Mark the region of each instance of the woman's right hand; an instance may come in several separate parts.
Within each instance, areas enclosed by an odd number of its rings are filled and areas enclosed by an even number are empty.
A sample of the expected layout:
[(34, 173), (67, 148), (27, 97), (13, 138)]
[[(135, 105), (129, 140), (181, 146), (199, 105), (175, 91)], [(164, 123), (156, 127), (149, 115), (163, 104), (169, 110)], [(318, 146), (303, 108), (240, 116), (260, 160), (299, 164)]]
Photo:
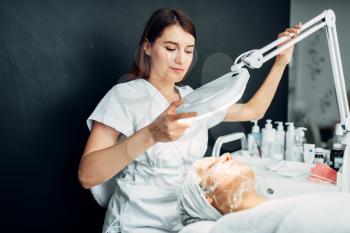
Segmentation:
[(153, 121), (148, 127), (155, 142), (165, 142), (172, 141), (176, 140), (184, 134), (186, 129), (191, 126), (187, 123), (182, 123), (178, 121), (179, 119), (190, 118), (196, 116), (197, 114), (196, 112), (176, 113), (176, 108), (182, 104), (181, 99), (176, 101), (172, 102), (170, 106)]

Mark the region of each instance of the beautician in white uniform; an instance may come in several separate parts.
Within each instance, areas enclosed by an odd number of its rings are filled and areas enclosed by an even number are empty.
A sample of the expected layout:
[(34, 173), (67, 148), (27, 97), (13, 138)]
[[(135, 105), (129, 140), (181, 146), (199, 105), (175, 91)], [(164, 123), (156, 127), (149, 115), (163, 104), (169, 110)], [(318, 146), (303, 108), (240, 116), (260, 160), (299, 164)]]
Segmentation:
[[(79, 170), (79, 179), (83, 187), (87, 189), (104, 182), (119, 174), (115, 180), (117, 187), (110, 201), (105, 217), (103, 228), (103, 233), (128, 232), (137, 233), (178, 232), (181, 228), (180, 217), (177, 211), (177, 200), (179, 188), (186, 172), (194, 161), (202, 157), (207, 149), (208, 129), (223, 121), (245, 121), (262, 118), (271, 102), (283, 72), (291, 57), (293, 47), (278, 56), (271, 70), (263, 84), (250, 101), (244, 104), (235, 104), (225, 111), (215, 115), (209, 119), (191, 125), (176, 121), (181, 118), (193, 117), (196, 113), (188, 113), (176, 114), (176, 107), (180, 105), (182, 98), (193, 90), (190, 86), (177, 86), (176, 84), (183, 80), (192, 62), (196, 36), (195, 28), (189, 17), (177, 10), (165, 8), (155, 11), (148, 21), (141, 39), (133, 70), (136, 79), (113, 86), (102, 99), (87, 120), (88, 127), (91, 132), (81, 159)], [(297, 34), (297, 28), (289, 28), (279, 36), (292, 32)]]

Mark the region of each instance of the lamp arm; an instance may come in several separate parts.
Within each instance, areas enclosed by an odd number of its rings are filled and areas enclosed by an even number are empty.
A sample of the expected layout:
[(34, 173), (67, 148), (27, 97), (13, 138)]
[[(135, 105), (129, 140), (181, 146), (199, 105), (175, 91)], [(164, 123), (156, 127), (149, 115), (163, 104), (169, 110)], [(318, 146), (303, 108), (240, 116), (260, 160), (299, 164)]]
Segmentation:
[[(325, 18), (326, 12), (327, 11), (323, 11), (322, 13), (305, 23), (302, 26), (299, 32), (301, 32), (313, 25), (320, 22)], [(289, 39), (290, 39), (290, 37), (284, 36), (267, 45), (260, 49), (260, 52), (263, 54), (280, 44), (284, 42)], [(317, 28), (316, 30), (318, 30)]]
[[(324, 10), (322, 13), (305, 23), (300, 30), (300, 34), (296, 38), (292, 38), (285, 36), (281, 37), (260, 49), (252, 50), (244, 53), (237, 58), (231, 68), (232, 72), (245, 66), (246, 66), (252, 69), (260, 68), (264, 63), (277, 55), (284, 50), (297, 43), (319, 30), (323, 28), (326, 28), (327, 39), (330, 56), (337, 99), (338, 103), (340, 118), (340, 123), (345, 126), (346, 131), (350, 131), (350, 115), (343, 70), (340, 53), (338, 40), (335, 21), (336, 19), (334, 11), (330, 10)], [(276, 46), (286, 41), (286, 43), (276, 48)]]
[[(284, 36), (279, 38), (271, 43), (260, 49), (252, 50), (242, 54), (235, 61), (231, 69), (235, 73), (244, 66), (246, 66), (252, 69), (260, 68), (264, 63), (277, 55), (282, 51), (299, 42), (322, 28), (326, 28), (327, 39), (331, 63), (332, 67), (333, 77), (337, 99), (340, 117), (340, 123), (345, 127), (346, 133), (342, 143), (346, 145), (343, 162), (342, 191), (350, 192), (350, 117), (348, 100), (347, 96), (342, 63), (341, 59), (336, 27), (336, 18), (333, 10), (325, 10), (319, 15), (305, 23), (300, 30), (301, 33), (295, 38)], [(264, 54), (272, 49), (275, 49), (265, 55)], [(281, 43), (285, 43), (279, 47)], [(310, 27), (311, 29), (305, 30)]]
[(349, 132), (350, 130), (350, 122), (349, 105), (348, 101), (344, 75), (340, 52), (337, 34), (335, 22), (335, 14), (334, 16), (334, 21), (328, 25), (327, 23), (326, 31), (329, 51), (332, 68), (334, 82), (336, 93), (339, 110), (340, 118), (340, 123), (345, 126), (346, 131)]

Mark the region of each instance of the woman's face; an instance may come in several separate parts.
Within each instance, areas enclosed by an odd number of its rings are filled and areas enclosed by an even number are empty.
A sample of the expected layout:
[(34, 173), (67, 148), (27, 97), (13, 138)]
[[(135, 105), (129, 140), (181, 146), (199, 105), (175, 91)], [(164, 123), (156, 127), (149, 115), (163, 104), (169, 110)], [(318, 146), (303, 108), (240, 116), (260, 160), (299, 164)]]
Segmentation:
[(238, 208), (240, 195), (243, 195), (245, 191), (251, 191), (254, 187), (254, 174), (251, 168), (243, 164), (239, 161), (233, 159), (231, 155), (228, 153), (216, 158), (209, 158), (197, 162), (196, 167), (197, 173), (201, 179), (201, 186), (209, 190), (206, 197), (210, 199), (211, 204), (221, 212), (224, 213), (232, 212), (236, 208)]
[(182, 29), (182, 27), (178, 25), (173, 25), (164, 29), (161, 36), (157, 38), (153, 44), (149, 44), (147, 40), (144, 47), (145, 51), (149, 51), (149, 55), (151, 59), (151, 69), (150, 76), (158, 78), (164, 81), (168, 81), (169, 83), (173, 83), (180, 82), (183, 78), (187, 72), (190, 66), (193, 59), (193, 52), (195, 44), (195, 38), (189, 33)]

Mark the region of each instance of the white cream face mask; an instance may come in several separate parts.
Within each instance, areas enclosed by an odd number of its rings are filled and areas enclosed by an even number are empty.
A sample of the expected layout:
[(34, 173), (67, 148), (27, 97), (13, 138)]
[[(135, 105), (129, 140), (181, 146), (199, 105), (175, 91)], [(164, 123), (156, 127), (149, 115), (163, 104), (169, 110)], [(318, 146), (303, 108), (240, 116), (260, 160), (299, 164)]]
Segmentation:
[(251, 168), (244, 165), (239, 161), (232, 159), (231, 155), (227, 154), (217, 158), (205, 158), (195, 164), (200, 184), (204, 192), (208, 197), (212, 198), (215, 204), (218, 209), (225, 209), (231, 212), (235, 211), (241, 204), (245, 192), (255, 190), (255, 178)]

